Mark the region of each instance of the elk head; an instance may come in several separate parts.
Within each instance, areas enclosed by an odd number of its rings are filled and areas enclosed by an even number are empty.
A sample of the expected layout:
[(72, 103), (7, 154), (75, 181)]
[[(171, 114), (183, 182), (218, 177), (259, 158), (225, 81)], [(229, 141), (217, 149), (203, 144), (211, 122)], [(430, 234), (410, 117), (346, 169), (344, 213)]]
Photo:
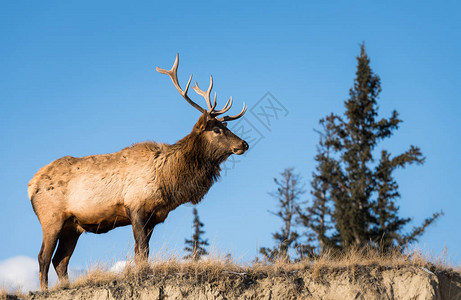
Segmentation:
[(192, 78), (192, 74), (190, 77), (185, 89), (183, 91), (178, 81), (177, 73), (179, 62), (179, 54), (177, 54), (175, 61), (171, 70), (167, 70), (157, 67), (156, 69), (159, 73), (168, 74), (177, 90), (186, 101), (195, 108), (202, 113), (198, 121), (194, 126), (193, 133), (202, 136), (208, 145), (208, 150), (213, 151), (216, 156), (222, 156), (226, 157), (232, 154), (242, 155), (249, 148), (248, 144), (233, 133), (227, 127), (227, 121), (235, 120), (243, 116), (247, 109), (245, 103), (242, 110), (239, 114), (232, 116), (217, 117), (226, 112), (231, 108), (233, 101), (231, 96), (222, 109), (216, 111), (217, 100), (217, 96), (215, 92), (213, 106), (210, 100), (211, 90), (213, 86), (213, 79), (210, 75), (210, 83), (208, 89), (204, 91), (200, 89), (197, 83), (192, 87), (196, 93), (204, 98), (207, 105), (207, 109), (203, 108), (189, 98), (187, 94)]

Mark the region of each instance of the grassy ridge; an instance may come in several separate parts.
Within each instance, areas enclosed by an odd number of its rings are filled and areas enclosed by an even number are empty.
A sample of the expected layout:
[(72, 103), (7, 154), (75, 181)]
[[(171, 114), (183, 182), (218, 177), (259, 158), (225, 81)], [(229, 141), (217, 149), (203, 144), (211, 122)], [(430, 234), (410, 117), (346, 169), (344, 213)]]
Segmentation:
[[(178, 257), (162, 258), (153, 259), (143, 266), (136, 266), (130, 259), (124, 267), (117, 271), (111, 271), (111, 265), (96, 264), (85, 273), (72, 282), (60, 283), (50, 289), (48, 293), (52, 294), (67, 290), (89, 289), (126, 283), (136, 287), (146, 285), (152, 286), (165, 284), (167, 282), (175, 282), (179, 284), (199, 285), (219, 282), (221, 289), (233, 289), (237, 286), (246, 285), (268, 278), (280, 278), (290, 280), (301, 274), (314, 280), (325, 281), (333, 280), (332, 274), (347, 274), (359, 277), (364, 274), (393, 269), (410, 268), (422, 268), (431, 272), (441, 274), (448, 278), (461, 278), (461, 268), (450, 265), (447, 257), (434, 257), (416, 250), (404, 255), (398, 252), (384, 254), (372, 249), (365, 249), (339, 253), (326, 253), (315, 258), (292, 262), (280, 259), (272, 263), (264, 261), (256, 261), (249, 264), (238, 263), (227, 257), (209, 257), (198, 262), (183, 260)], [(0, 294), (0, 299), (33, 298), (41, 293), (31, 293), (27, 295), (19, 293), (8, 295), (5, 289)]]
[(183, 260), (178, 257), (172, 257), (168, 259), (159, 258), (151, 260), (146, 265), (136, 267), (131, 259), (121, 272), (109, 272), (110, 267), (101, 264), (93, 266), (87, 273), (81, 276), (71, 283), (60, 283), (52, 289), (67, 288), (77, 288), (84, 285), (101, 284), (116, 280), (132, 280), (137, 278), (141, 280), (146, 277), (159, 278), (173, 277), (187, 279), (193, 279), (198, 281), (223, 280), (231, 275), (248, 276), (268, 276), (296, 271), (310, 271), (314, 277), (333, 269), (344, 268), (352, 270), (358, 266), (393, 267), (407, 267), (411, 266), (425, 268), (432, 271), (442, 271), (448, 274), (461, 274), (461, 266), (453, 266), (449, 261), (447, 256), (436, 257), (418, 250), (413, 250), (406, 254), (398, 252), (382, 253), (373, 249), (362, 249), (339, 253), (326, 253), (313, 258), (300, 261), (292, 262), (280, 259), (272, 263), (265, 261), (255, 261), (250, 264), (241, 264), (231, 259), (217, 256), (198, 261)]

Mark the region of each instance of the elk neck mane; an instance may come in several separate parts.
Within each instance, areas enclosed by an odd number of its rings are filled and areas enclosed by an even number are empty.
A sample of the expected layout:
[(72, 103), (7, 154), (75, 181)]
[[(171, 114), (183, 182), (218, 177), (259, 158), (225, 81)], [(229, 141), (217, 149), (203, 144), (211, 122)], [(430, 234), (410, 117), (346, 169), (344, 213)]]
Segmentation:
[(220, 176), (220, 163), (227, 159), (230, 154), (220, 154), (207, 142), (201, 133), (194, 130), (176, 143), (171, 145), (166, 145), (155, 160), (156, 180), (160, 189), (163, 199), (167, 201), (168, 205), (176, 207), (183, 203), (190, 202), (197, 204), (205, 195), (213, 184)]

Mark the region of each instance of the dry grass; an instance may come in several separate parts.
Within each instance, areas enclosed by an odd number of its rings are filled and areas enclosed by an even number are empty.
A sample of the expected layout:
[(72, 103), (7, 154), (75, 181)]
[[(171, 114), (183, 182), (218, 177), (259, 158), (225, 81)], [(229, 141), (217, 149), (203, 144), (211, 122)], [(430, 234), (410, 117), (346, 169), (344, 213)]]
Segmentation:
[[(188, 260), (182, 260), (176, 257), (171, 257), (167, 259), (157, 258), (149, 261), (146, 265), (136, 266), (132, 260), (128, 262), (121, 272), (110, 271), (110, 266), (106, 266), (99, 264), (90, 269), (87, 273), (79, 277), (72, 284), (66, 284), (67, 287), (74, 288), (81, 286), (92, 285), (99, 285), (115, 281), (142, 281), (148, 278), (152, 280), (173, 278), (188, 279), (199, 281), (206, 280), (216, 280), (226, 276), (226, 274), (238, 274), (244, 272), (250, 268), (234, 262), (226, 258), (216, 257), (203, 260), (197, 262)], [(58, 285), (53, 289), (59, 289), (63, 285)]]
[(26, 293), (25, 295), (19, 288), (15, 291), (9, 292), (8, 291), (5, 287), (1, 287), (0, 290), (0, 300), (15, 299), (22, 299), (26, 297)]
[[(131, 262), (120, 272), (110, 271), (110, 266), (105, 266), (101, 264), (96, 265), (83, 275), (70, 284), (65, 284), (66, 287), (75, 288), (82, 286), (98, 286), (112, 282), (134, 281), (140, 283), (145, 280), (158, 281), (164, 281), (172, 278), (184, 280), (192, 280), (198, 283), (205, 281), (226, 281), (227, 278), (246, 277), (288, 276), (294, 272), (303, 271), (311, 272), (315, 278), (334, 270), (348, 270), (354, 273), (356, 269), (366, 267), (380, 268), (423, 267), (434, 272), (442, 271), (448, 274), (461, 274), (459, 267), (455, 269), (448, 261), (447, 257), (436, 257), (415, 249), (406, 254), (402, 254), (398, 252), (390, 253), (384, 253), (371, 249), (363, 249), (340, 253), (326, 253), (315, 258), (296, 262), (288, 262), (282, 259), (271, 263), (264, 261), (254, 262), (250, 264), (242, 264), (226, 257), (217, 256), (196, 262), (192, 261), (185, 261), (173, 256), (168, 258), (156, 257), (144, 266), (136, 266)], [(54, 289), (61, 289), (62, 285), (57, 285)]]
[(1, 288), (0, 291), (0, 299), (7, 299), (8, 292), (7, 291), (5, 288)]

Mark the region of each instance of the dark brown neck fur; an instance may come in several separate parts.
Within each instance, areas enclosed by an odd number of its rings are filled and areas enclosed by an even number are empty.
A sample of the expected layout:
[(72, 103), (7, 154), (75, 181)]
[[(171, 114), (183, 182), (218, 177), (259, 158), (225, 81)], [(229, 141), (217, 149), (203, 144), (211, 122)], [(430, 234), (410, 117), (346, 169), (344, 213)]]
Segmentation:
[(220, 172), (220, 164), (230, 155), (226, 154), (220, 155), (214, 151), (212, 145), (209, 145), (201, 133), (194, 128), (191, 133), (176, 143), (170, 146), (165, 154), (165, 161), (164, 165), (160, 170), (162, 197), (171, 205), (175, 207), (186, 202), (198, 203), (204, 196), (215, 181), (219, 178)]

